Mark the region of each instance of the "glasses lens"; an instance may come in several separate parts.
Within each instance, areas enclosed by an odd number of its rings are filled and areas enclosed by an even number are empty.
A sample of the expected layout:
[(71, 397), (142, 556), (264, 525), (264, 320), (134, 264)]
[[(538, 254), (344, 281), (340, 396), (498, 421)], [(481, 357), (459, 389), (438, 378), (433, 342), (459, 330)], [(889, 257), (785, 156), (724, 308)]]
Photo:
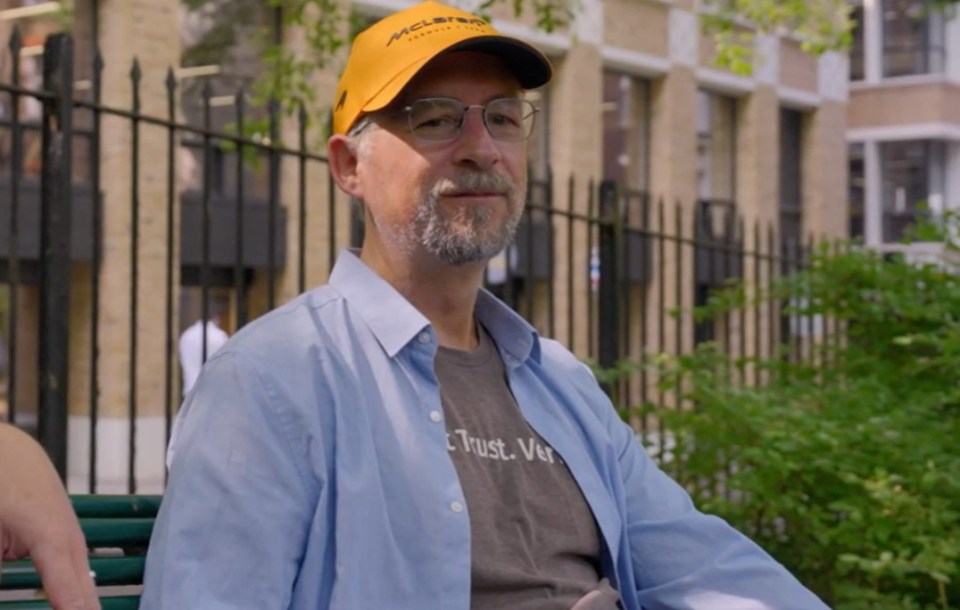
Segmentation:
[(415, 101), (408, 108), (410, 129), (414, 136), (426, 140), (442, 141), (454, 139), (458, 135), (464, 112), (464, 105), (455, 100), (440, 98), (429, 98)]
[(535, 109), (531, 102), (517, 98), (502, 98), (490, 102), (485, 109), (485, 119), (488, 130), (494, 139), (513, 142), (525, 140), (531, 135), (534, 123)]

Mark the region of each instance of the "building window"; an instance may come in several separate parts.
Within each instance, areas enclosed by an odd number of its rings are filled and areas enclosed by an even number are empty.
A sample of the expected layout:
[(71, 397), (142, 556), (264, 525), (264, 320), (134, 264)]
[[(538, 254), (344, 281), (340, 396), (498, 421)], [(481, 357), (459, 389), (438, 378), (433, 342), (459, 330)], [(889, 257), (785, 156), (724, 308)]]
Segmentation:
[[(778, 229), (781, 259), (781, 270), (785, 275), (794, 273), (802, 266), (809, 253), (805, 247), (803, 233), (802, 167), (803, 145), (803, 114), (796, 110), (781, 107), (780, 111), (779, 199)], [(800, 319), (794, 315), (781, 315), (781, 340), (786, 345), (792, 345), (795, 338), (802, 332)]]
[(780, 175), (779, 230), (782, 244), (789, 250), (798, 250), (803, 241), (802, 234), (802, 140), (803, 114), (795, 110), (783, 108), (781, 112), (780, 123)]
[(863, 3), (859, 2), (855, 6), (851, 7), (850, 17), (853, 24), (851, 45), (850, 50), (850, 68), (849, 77), (852, 82), (865, 79), (865, 42), (864, 38), (865, 24), (865, 15)]
[[(738, 275), (740, 267), (735, 256), (730, 256), (737, 248), (737, 221), (735, 204), (736, 140), (737, 127), (735, 98), (702, 90), (698, 92), (696, 121), (697, 137), (697, 181), (698, 197), (694, 233), (696, 241), (694, 265), (695, 269), (694, 304), (700, 307), (708, 302), (710, 294), (727, 279)], [(720, 319), (696, 321), (693, 330), (693, 337), (696, 344), (724, 336)]]
[(864, 217), (865, 197), (865, 176), (864, 143), (850, 143), (848, 150), (849, 176), (849, 237), (856, 239), (862, 239), (865, 235)]
[(927, 209), (937, 210), (942, 207), (944, 187), (944, 142), (929, 140), (916, 141), (888, 142), (881, 143), (879, 147), (882, 182), (883, 226), (883, 241), (889, 243), (902, 241), (909, 236), (909, 230), (925, 213)]
[[(597, 199), (601, 207), (615, 193), (626, 231), (624, 235), (625, 256), (623, 260), (622, 277), (631, 284), (640, 285), (649, 279), (651, 239), (644, 233), (650, 227), (653, 220), (649, 190), (651, 99), (650, 83), (642, 78), (612, 70), (603, 72), (603, 96), (602, 111), (603, 133), (602, 157), (603, 179)], [(591, 252), (591, 258), (601, 264), (598, 251)]]
[(701, 90), (698, 94), (697, 114), (698, 196), (701, 201), (714, 201), (732, 204), (735, 196), (735, 168), (736, 102), (734, 98)]
[(603, 179), (614, 181), (627, 190), (642, 192), (648, 189), (650, 109), (649, 82), (630, 75), (606, 70), (603, 83)]
[(933, 3), (920, 0), (882, 0), (883, 18), (883, 75), (887, 77), (940, 73), (944, 72), (945, 48), (945, 26), (942, 13), (934, 7)]

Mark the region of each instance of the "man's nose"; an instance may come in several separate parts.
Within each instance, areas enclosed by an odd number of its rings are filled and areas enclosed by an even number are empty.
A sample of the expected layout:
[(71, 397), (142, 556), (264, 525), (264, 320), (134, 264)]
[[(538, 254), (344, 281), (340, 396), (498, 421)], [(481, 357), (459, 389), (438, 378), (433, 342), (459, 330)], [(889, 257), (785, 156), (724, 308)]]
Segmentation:
[(500, 148), (497, 142), (491, 135), (483, 119), (483, 110), (479, 108), (470, 108), (465, 113), (461, 127), (461, 132), (456, 141), (456, 149), (454, 153), (454, 162), (474, 165), (480, 169), (489, 169), (498, 163), (502, 156)]

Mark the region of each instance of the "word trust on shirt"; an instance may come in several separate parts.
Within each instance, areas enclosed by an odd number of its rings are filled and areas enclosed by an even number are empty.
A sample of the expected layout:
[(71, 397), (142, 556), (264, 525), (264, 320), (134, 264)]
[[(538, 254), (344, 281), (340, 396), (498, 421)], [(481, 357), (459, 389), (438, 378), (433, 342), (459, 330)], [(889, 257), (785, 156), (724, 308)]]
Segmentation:
[(466, 429), (459, 428), (446, 435), (448, 452), (462, 451), (481, 458), (502, 461), (513, 461), (520, 457), (529, 462), (536, 460), (550, 464), (563, 463), (562, 459), (557, 455), (551, 447), (540, 442), (533, 437), (515, 439), (515, 447), (519, 453), (508, 450), (509, 444), (500, 438), (492, 439), (487, 439), (471, 436)]

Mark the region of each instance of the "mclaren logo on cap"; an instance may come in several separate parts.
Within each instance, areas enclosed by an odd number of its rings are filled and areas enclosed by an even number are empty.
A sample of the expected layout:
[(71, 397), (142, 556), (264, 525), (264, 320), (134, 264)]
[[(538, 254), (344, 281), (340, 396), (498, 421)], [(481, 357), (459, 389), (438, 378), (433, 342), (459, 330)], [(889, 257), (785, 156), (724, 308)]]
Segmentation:
[[(452, 25), (459, 26), (488, 27), (489, 25), (485, 20), (478, 18), (471, 18), (455, 16), (438, 16), (431, 19), (423, 19), (407, 26), (393, 33), (390, 37), (386, 45), (388, 48), (394, 41), (398, 41), (411, 34), (416, 34), (417, 32), (428, 33), (435, 30), (437, 25)], [(430, 30), (426, 32), (423, 30)]]
[(344, 91), (341, 95), (336, 105), (336, 106), (335, 110), (338, 111), (342, 109), (345, 103), (345, 102), (347, 95), (347, 91)]

